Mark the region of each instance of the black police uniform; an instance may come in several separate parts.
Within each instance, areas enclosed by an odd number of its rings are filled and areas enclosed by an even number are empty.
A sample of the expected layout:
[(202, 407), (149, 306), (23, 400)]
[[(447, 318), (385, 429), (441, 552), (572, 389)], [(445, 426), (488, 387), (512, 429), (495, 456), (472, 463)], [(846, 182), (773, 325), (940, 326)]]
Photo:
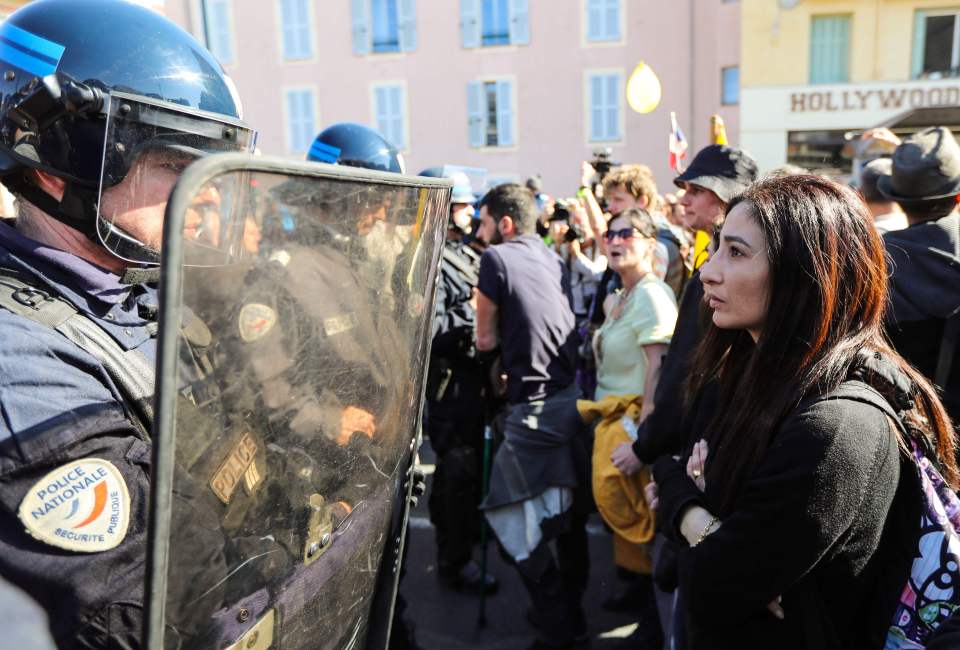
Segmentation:
[(482, 450), (484, 426), (484, 379), (476, 356), (475, 333), (476, 312), (471, 302), (478, 278), (479, 258), (475, 251), (463, 244), (448, 241), (445, 245), (437, 291), (433, 339), (427, 390), (426, 430), (437, 459), (429, 505), (431, 520), (435, 527), (438, 550), (438, 562), (441, 579), (456, 581), (458, 572), (471, 558), (473, 546), (477, 538), (481, 521), (478, 507), (481, 497)]

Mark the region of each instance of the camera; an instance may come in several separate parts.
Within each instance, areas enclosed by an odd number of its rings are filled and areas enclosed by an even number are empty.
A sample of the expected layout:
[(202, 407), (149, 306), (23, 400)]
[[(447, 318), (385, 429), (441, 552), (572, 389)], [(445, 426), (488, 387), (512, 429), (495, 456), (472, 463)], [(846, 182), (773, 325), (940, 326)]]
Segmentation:
[(612, 167), (621, 165), (620, 163), (612, 160), (612, 149), (608, 147), (596, 148), (593, 153), (594, 157), (590, 163), (597, 173), (598, 177), (598, 183), (602, 184), (605, 177), (610, 171)]
[(554, 203), (552, 215), (550, 217), (550, 222), (562, 221), (568, 224), (568, 229), (564, 235), (564, 243), (569, 243), (576, 240), (583, 242), (584, 236), (579, 226), (571, 222), (571, 210), (567, 201), (559, 200)]

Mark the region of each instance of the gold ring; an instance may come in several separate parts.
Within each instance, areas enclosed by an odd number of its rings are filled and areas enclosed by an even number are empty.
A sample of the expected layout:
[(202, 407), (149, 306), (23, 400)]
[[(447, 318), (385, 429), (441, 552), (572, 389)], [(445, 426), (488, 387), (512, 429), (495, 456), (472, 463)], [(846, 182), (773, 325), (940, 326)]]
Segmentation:
[(701, 477), (701, 472), (702, 471), (694, 469), (696, 470), (693, 470), (693, 476), (695, 479)]

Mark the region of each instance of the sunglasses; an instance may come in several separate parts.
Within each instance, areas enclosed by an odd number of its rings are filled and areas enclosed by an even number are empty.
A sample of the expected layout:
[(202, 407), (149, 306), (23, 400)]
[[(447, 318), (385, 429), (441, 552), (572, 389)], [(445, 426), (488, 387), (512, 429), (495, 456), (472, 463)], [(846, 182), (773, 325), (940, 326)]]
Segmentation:
[(609, 230), (605, 232), (604, 236), (607, 241), (612, 241), (619, 236), (621, 240), (625, 241), (630, 240), (639, 234), (634, 228), (623, 228), (625, 229), (613, 230)]

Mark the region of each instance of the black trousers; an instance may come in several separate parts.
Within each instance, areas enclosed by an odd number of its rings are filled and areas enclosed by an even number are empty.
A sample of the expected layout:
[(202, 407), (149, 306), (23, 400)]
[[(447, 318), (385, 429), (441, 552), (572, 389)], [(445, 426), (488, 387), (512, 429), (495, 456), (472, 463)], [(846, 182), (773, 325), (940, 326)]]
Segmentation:
[(541, 641), (552, 646), (565, 647), (573, 643), (577, 635), (585, 630), (585, 624), (582, 601), (589, 577), (589, 557), (585, 515), (575, 513), (571, 516), (569, 528), (550, 542), (540, 546), (530, 558), (516, 565), (523, 583), (532, 601), (535, 619)]
[[(481, 514), (478, 508), (482, 497), (482, 445), (483, 421), (453, 421), (430, 418), (428, 426), (428, 434), (437, 454), (435, 471), (428, 503), (431, 522), (434, 526), (437, 548), (438, 570), (442, 576), (454, 578), (456, 574), (472, 557), (472, 549), (479, 539)], [(448, 446), (452, 441), (451, 428), (455, 428), (458, 434), (453, 446)], [(445, 439), (440, 443), (442, 433)]]

